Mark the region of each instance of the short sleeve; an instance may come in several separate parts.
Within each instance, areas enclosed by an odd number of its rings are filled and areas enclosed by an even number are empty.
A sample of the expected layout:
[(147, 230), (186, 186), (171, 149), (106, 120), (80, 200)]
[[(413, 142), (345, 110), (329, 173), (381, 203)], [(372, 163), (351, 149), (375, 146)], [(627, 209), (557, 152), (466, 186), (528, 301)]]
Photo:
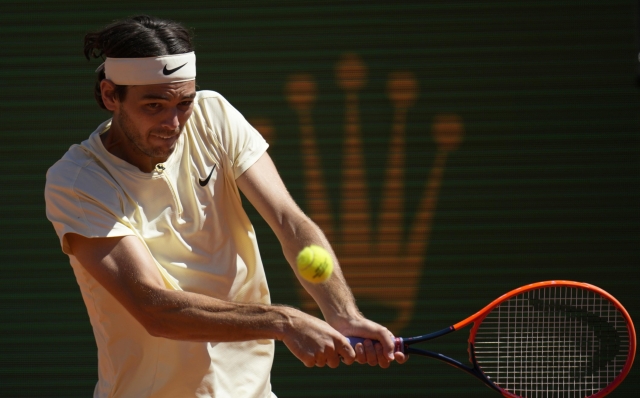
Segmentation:
[(199, 104), (203, 116), (211, 127), (212, 133), (216, 135), (215, 139), (219, 142), (228, 158), (235, 179), (240, 176), (260, 158), (267, 150), (268, 144), (256, 129), (224, 98), (220, 94), (210, 91), (201, 93)]
[(72, 255), (64, 236), (69, 233), (75, 233), (89, 238), (126, 236), (135, 234), (130, 228), (126, 226), (120, 192), (115, 184), (108, 174), (95, 165), (95, 161), (87, 159), (86, 164), (79, 165), (75, 162), (62, 159), (49, 169), (45, 189), (46, 213), (48, 218), (52, 223), (60, 240), (63, 252)]

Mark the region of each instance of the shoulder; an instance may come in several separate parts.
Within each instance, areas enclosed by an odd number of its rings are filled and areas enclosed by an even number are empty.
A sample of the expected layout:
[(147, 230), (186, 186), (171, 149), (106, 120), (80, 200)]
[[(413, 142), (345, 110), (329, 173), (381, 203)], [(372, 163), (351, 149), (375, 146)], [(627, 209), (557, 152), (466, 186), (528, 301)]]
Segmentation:
[(222, 121), (235, 122), (242, 121), (245, 119), (236, 108), (232, 106), (230, 102), (223, 96), (219, 92), (205, 90), (197, 92), (194, 102), (194, 114), (201, 116), (210, 121)]
[(215, 91), (209, 90), (197, 91), (196, 96), (194, 101), (196, 105), (201, 106), (223, 106), (229, 102), (219, 93)]
[(101, 200), (109, 201), (109, 196), (113, 199), (118, 196), (117, 189), (114, 189), (117, 185), (112, 177), (91, 153), (85, 148), (79, 145), (73, 145), (62, 158), (49, 168), (46, 175), (45, 198), (48, 199), (55, 195), (66, 195), (83, 196), (97, 198)]
[(64, 156), (48, 169), (46, 176), (47, 188), (54, 186), (60, 186), (73, 187), (80, 173), (90, 168), (95, 161), (80, 145), (73, 145), (65, 154)]
[(241, 113), (236, 109), (220, 94), (214, 91), (199, 91), (194, 101), (194, 108), (192, 116), (190, 119), (190, 124), (196, 131), (213, 136), (224, 145), (225, 137), (232, 135), (237, 135), (248, 128), (252, 129), (247, 121)]

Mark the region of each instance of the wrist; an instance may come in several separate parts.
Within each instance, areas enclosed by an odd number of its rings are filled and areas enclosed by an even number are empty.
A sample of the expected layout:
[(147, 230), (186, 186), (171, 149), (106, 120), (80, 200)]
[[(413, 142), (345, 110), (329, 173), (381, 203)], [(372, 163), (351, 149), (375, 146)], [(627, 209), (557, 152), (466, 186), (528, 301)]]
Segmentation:
[(328, 324), (337, 329), (338, 330), (347, 328), (355, 321), (361, 320), (366, 318), (364, 316), (355, 305), (353, 305), (334, 312), (330, 314), (323, 314)]
[(289, 334), (294, 327), (294, 322), (295, 314), (296, 310), (294, 308), (281, 305), (272, 305), (273, 311), (275, 319), (273, 323), (274, 327), (274, 338), (281, 341)]

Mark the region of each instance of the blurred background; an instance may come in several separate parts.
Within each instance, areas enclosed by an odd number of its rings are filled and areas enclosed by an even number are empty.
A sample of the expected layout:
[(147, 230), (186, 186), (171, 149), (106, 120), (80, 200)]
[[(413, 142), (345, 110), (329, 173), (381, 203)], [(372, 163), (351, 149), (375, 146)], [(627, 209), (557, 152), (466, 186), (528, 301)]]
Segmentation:
[[(73, 144), (83, 141), (109, 114), (99, 109), (91, 96), (97, 60), (87, 62), (82, 55), (83, 35), (119, 18), (143, 13), (178, 20), (195, 31), (199, 88), (219, 91), (259, 129), (271, 144), (270, 153), (292, 195), (331, 237), (362, 311), (370, 318), (391, 327), (397, 335), (409, 336), (440, 329), (471, 315), (499, 295), (526, 283), (552, 279), (567, 279), (595, 283), (617, 297), (640, 323), (639, 273), (640, 255), (640, 167), (637, 21), (638, 5), (629, 1), (496, 0), (489, 2), (437, 0), (429, 1), (65, 1), (26, 0), (0, 2), (0, 106), (2, 183), (0, 305), (0, 397), (90, 397), (97, 379), (96, 349), (87, 314), (71, 269), (45, 216), (43, 192), (46, 170)], [(455, 369), (419, 356), (386, 370), (364, 366), (307, 369), (279, 342), (272, 374), (273, 391), (280, 397), (494, 397), (493, 391)], [(273, 301), (316, 311), (299, 289), (274, 235), (245, 200), (258, 235)], [(441, 338), (430, 347), (466, 361), (466, 332)], [(638, 365), (611, 397), (629, 397), (640, 389)]]

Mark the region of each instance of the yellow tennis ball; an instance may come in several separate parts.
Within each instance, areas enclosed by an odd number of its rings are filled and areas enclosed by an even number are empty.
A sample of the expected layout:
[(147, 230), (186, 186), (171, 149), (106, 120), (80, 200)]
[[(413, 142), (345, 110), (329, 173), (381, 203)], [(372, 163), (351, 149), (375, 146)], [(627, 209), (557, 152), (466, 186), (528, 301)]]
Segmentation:
[(330, 253), (322, 247), (315, 245), (311, 245), (304, 248), (297, 256), (297, 265), (299, 273), (304, 279), (312, 283), (320, 283), (326, 281), (331, 276), (333, 269), (333, 262)]

